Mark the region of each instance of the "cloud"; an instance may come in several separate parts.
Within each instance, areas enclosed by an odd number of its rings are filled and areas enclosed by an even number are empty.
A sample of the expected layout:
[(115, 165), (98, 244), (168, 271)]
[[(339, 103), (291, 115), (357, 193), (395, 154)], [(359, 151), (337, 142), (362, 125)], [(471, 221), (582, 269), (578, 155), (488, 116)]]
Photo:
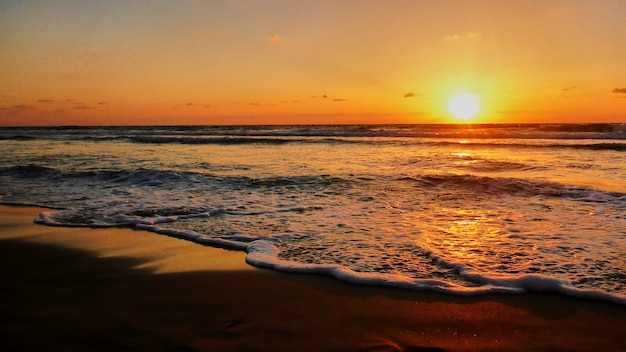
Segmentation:
[[(320, 99), (327, 100), (335, 102), (342, 102), (349, 101), (348, 99), (340, 98), (333, 97), (326, 94), (320, 96), (314, 95), (316, 96), (311, 96), (311, 98), (316, 99)], [(296, 100), (295, 102), (297, 102)]]
[(40, 99), (39, 98), (38, 103), (51, 103), (55, 101), (51, 99), (50, 99)]
[(18, 104), (20, 105), (15, 105), (11, 106), (11, 109), (16, 110), (22, 111), (35, 110), (36, 108), (35, 106), (23, 104)]
[(612, 91), (612, 93), (619, 94), (626, 94), (626, 88), (614, 88)]
[(409, 92), (405, 94), (404, 97), (404, 98), (408, 98), (415, 97), (415, 94), (411, 92)]
[(24, 112), (28, 112), (37, 110), (37, 107), (35, 106), (23, 104), (19, 104), (17, 105), (7, 106), (0, 109), (0, 110), (5, 112), (10, 115), (18, 115)]
[(469, 40), (477, 38), (478, 35), (474, 33), (468, 33), (466, 34), (456, 34), (448, 35), (443, 38), (446, 41), (453, 41), (467, 39)]
[(91, 110), (96, 108), (90, 106), (84, 105), (77, 105), (73, 107), (73, 109), (80, 110)]

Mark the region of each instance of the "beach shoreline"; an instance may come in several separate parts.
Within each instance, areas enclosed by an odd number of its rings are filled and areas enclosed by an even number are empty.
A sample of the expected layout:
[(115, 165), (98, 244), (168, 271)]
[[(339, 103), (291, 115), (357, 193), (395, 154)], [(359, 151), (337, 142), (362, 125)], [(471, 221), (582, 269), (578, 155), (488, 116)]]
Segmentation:
[(254, 351), (407, 351), (430, 350), (463, 351), (501, 350), (544, 350), (613, 351), (626, 350), (623, 334), (626, 328), (626, 307), (606, 302), (577, 299), (554, 294), (494, 295), (459, 297), (446, 294), (354, 285), (323, 276), (287, 274), (252, 267), (245, 263), (245, 253), (206, 247), (170, 237), (128, 229), (99, 229), (50, 227), (34, 224), (32, 220), (43, 208), (0, 206), (0, 308), (3, 313), (0, 325), (0, 350), (143, 350)]

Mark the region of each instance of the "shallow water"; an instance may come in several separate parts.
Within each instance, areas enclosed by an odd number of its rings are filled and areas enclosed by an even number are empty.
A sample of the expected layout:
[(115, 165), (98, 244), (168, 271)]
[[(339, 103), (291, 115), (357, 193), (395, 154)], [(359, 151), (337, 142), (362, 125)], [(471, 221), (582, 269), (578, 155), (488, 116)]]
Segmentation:
[(118, 128), (0, 129), (0, 198), (4, 204), (29, 204), (59, 209), (42, 214), (36, 221), (44, 224), (70, 226), (130, 226), (183, 238), (197, 243), (248, 251), (247, 260), (254, 265), (296, 272), (323, 272), (351, 282), (435, 290), (460, 294), (546, 290), (626, 303), (626, 134), (624, 125), (532, 125), (440, 126), (435, 125), (373, 126), (150, 127)]

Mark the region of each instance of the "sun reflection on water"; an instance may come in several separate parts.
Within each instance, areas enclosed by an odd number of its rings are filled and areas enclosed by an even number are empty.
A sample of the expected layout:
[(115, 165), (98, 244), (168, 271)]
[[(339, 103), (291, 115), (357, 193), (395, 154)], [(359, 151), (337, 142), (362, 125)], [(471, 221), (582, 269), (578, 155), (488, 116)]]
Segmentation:
[[(441, 215), (433, 228), (426, 232), (422, 238), (423, 242), (437, 257), (444, 258), (448, 264), (463, 263), (464, 267), (477, 269), (512, 264), (515, 256), (511, 253), (502, 253), (501, 244), (507, 241), (508, 236), (503, 221), (497, 215), (484, 210), (476, 209), (456, 209), (443, 207), (438, 211)], [(501, 249), (496, 251), (496, 247)]]

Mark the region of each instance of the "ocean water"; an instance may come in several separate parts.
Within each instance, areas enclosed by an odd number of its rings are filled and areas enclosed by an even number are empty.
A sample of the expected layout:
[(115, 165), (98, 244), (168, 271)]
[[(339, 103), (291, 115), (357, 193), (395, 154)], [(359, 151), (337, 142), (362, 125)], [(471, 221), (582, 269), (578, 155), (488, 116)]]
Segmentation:
[(618, 124), (583, 125), (411, 125), (123, 127), (0, 128), (0, 203), (34, 205), (51, 208), (34, 219), (38, 223), (58, 226), (133, 227), (206, 245), (246, 251), (249, 264), (283, 271), (326, 274), (354, 283), (439, 291), (462, 295), (547, 291), (626, 304), (626, 126)]

